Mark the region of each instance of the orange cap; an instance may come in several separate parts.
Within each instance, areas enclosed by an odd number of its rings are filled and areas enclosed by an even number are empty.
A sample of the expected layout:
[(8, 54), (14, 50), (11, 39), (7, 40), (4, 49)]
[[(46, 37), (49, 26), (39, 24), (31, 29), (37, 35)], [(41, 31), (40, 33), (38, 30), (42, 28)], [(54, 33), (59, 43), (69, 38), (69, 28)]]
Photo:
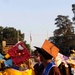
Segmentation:
[(46, 51), (48, 53), (55, 58), (57, 55), (59, 51), (59, 49), (55, 46), (53, 45), (55, 44), (53, 44), (47, 40), (45, 40), (42, 46), (42, 49)]

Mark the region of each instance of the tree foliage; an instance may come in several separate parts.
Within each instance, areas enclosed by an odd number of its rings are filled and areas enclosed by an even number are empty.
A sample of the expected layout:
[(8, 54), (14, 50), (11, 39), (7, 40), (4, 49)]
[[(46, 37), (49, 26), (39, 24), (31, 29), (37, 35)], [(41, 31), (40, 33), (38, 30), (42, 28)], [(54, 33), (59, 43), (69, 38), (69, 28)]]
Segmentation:
[[(14, 44), (18, 41), (22, 41), (24, 40), (24, 34), (23, 32), (22, 34), (20, 30), (16, 30), (15, 28), (11, 27), (4, 27), (6, 28), (0, 27), (1, 28), (0, 33), (2, 37), (1, 36), (1, 41), (4, 40), (8, 43), (6, 44)], [(18, 34), (19, 34), (19, 35), (18, 36)], [(19, 40), (18, 39), (19, 37)]]
[(50, 42), (51, 40), (52, 42), (53, 43), (59, 48), (61, 53), (65, 55), (69, 56), (70, 48), (70, 47), (74, 48), (75, 46), (75, 39), (74, 28), (71, 21), (70, 20), (68, 16), (58, 15), (56, 19), (55, 18), (56, 23), (55, 24), (57, 28), (58, 29), (54, 30), (54, 36), (49, 38)]
[(2, 41), (6, 41), (7, 46), (9, 43), (9, 45), (13, 45), (17, 43), (19, 41), (23, 41), (24, 39), (24, 33), (20, 33), (22, 32), (19, 30), (14, 29), (16, 28), (10, 27), (5, 27), (5, 28), (1, 26), (0, 27), (0, 51), (2, 47)]
[(21, 33), (21, 30), (17, 30), (13, 27), (5, 27), (5, 28), (1, 26), (0, 27), (0, 53), (2, 53), (2, 41), (6, 41), (6, 44), (9, 45), (14, 45), (19, 41), (23, 41), (30, 52), (30, 49), (32, 51), (30, 47), (30, 44), (27, 44), (25, 39), (24, 41), (24, 33)]

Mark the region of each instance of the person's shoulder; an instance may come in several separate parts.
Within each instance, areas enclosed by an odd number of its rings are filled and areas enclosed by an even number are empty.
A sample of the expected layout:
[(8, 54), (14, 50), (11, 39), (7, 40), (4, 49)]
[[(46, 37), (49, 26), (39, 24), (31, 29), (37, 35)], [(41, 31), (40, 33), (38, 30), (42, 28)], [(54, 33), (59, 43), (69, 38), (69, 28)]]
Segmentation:
[(53, 66), (50, 71), (49, 74), (52, 75), (50, 74), (57, 75), (61, 75), (59, 68), (57, 66)]
[(44, 66), (44, 64), (42, 63), (39, 65)]
[(59, 71), (59, 68), (57, 66), (53, 66), (52, 69), (52, 70)]
[(39, 65), (37, 62), (34, 66), (35, 67)]

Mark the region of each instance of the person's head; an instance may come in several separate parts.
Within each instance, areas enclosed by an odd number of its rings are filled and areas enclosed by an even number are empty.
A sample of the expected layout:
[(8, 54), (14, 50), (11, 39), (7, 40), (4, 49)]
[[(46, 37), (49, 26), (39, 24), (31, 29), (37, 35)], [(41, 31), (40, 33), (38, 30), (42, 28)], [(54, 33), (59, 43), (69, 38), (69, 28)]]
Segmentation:
[(38, 51), (39, 50), (35, 50), (33, 53), (34, 60), (37, 62), (38, 62), (42, 61), (40, 59), (40, 55)]
[(41, 48), (37, 47), (35, 47), (38, 51), (40, 53), (42, 62), (50, 60), (52, 60), (52, 58), (55, 58), (57, 56), (59, 49), (50, 42), (47, 40), (45, 40)]

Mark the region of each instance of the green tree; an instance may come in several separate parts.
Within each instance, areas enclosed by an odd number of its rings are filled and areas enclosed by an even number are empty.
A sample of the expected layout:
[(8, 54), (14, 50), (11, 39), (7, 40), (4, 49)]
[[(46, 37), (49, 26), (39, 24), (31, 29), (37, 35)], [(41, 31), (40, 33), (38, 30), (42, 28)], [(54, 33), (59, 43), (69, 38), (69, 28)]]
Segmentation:
[[(0, 53), (2, 50), (2, 41), (5, 40), (7, 45), (11, 45), (12, 44), (13, 45), (17, 43), (19, 41), (24, 41), (24, 33), (20, 33), (22, 32), (19, 30), (14, 29), (16, 28), (10, 27), (5, 27), (5, 28), (1, 26), (0, 27)], [(17, 40), (18, 37), (19, 40)], [(19, 32), (18, 33), (18, 31), (19, 31)], [(18, 36), (18, 34), (19, 34), (19, 35)]]
[(14, 45), (19, 41), (23, 41), (24, 42), (26, 46), (30, 53), (31, 52), (32, 54), (32, 51), (29, 43), (28, 45), (26, 42), (26, 40), (24, 40), (24, 33), (21, 33), (21, 30), (17, 30), (13, 27), (8, 27), (2, 28), (4, 27), (0, 26), (0, 53), (2, 53), (2, 41), (5, 40), (7, 45)]
[(51, 38), (50, 36), (49, 40), (50, 40), (59, 48), (61, 53), (65, 55), (69, 56), (69, 53), (70, 47), (74, 47), (75, 45), (75, 38), (74, 40), (75, 36), (74, 31), (74, 27), (72, 26), (72, 22), (70, 20), (68, 16), (58, 15), (56, 19), (55, 18), (56, 23), (55, 24), (57, 28), (58, 29), (54, 30), (54, 36)]
[(6, 40), (7, 44), (14, 44), (18, 41), (23, 41), (24, 39), (24, 33), (20, 33), (22, 32), (19, 30), (14, 29), (16, 28), (10, 27), (5, 27), (3, 30), (3, 40)]

